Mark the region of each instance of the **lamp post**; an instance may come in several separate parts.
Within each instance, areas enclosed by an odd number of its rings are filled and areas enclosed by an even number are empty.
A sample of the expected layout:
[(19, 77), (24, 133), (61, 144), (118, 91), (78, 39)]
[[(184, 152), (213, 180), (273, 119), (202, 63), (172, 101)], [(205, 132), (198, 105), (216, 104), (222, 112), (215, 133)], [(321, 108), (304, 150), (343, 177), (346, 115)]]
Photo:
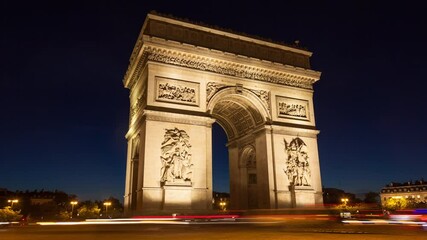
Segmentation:
[(8, 202), (9, 203), (11, 204), (11, 208), (13, 208), (13, 204), (16, 203), (20, 202), (19, 201), (18, 199), (9, 199)]
[(225, 210), (226, 202), (222, 201), (219, 203), (221, 210), (225, 211), (223, 210)]
[(106, 208), (106, 213), (105, 213), (108, 218), (108, 206), (111, 206), (111, 202), (104, 202), (103, 204)]
[(347, 203), (349, 200), (348, 198), (341, 198), (341, 202), (343, 203), (343, 207), (342, 205), (341, 208), (344, 212), (341, 212), (340, 215), (342, 218), (349, 218), (351, 217), (351, 213), (350, 213), (348, 208)]
[(72, 207), (71, 216), (70, 218), (73, 218), (73, 212), (74, 206), (78, 204), (78, 202), (76, 201), (71, 201), (70, 203)]

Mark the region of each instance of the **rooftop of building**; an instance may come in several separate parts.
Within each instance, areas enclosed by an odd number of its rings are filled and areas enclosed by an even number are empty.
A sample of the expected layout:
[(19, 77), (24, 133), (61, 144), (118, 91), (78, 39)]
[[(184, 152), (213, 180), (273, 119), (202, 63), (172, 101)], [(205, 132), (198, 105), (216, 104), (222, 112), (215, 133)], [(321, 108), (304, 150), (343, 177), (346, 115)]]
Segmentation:
[(422, 179), (413, 181), (411, 180), (410, 180), (406, 182), (401, 183), (397, 182), (392, 182), (386, 185), (384, 188), (397, 187), (409, 187), (414, 186), (427, 185), (427, 181), (423, 180), (425, 179), (423, 177)]

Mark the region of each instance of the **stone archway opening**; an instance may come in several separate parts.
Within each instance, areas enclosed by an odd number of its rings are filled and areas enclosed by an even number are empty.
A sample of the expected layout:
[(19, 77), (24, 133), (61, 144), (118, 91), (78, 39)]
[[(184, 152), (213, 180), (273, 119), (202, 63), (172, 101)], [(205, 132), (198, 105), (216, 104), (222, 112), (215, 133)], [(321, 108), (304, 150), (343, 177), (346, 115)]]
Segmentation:
[(223, 128), (216, 122), (212, 124), (212, 159), (213, 181), (213, 191), (221, 193), (230, 193), (229, 178), (230, 180), (229, 171), (228, 149), (227, 147), (227, 136)]
[[(265, 154), (266, 150), (262, 144), (257, 144), (257, 138), (263, 138), (264, 134), (259, 134), (260, 129), (264, 129), (265, 124), (268, 117), (262, 114), (262, 109), (258, 109), (263, 104), (249, 90), (245, 89), (238, 91), (233, 87), (227, 87), (217, 92), (212, 99), (208, 107), (210, 110), (211, 115), (222, 128), (226, 132), (228, 153), (230, 193), (231, 200), (230, 207), (234, 209), (254, 209), (261, 208), (259, 198), (262, 191), (260, 188), (262, 184), (257, 182), (268, 181), (267, 179), (259, 176), (267, 176), (261, 171), (264, 169), (257, 169), (257, 147), (260, 154)], [(215, 154), (213, 154), (213, 163), (215, 167)]]

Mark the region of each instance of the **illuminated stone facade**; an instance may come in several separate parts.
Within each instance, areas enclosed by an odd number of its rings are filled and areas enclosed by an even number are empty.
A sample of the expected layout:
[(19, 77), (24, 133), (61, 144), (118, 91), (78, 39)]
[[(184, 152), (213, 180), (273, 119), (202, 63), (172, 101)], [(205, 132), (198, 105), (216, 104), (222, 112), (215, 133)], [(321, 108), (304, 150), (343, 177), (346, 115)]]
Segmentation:
[(380, 195), (381, 199), (381, 203), (384, 204), (387, 199), (392, 198), (403, 198), (417, 202), (427, 202), (427, 182), (423, 180), (418, 180), (413, 182), (411, 181), (403, 183), (391, 183), (382, 189)]
[(315, 126), (312, 85), (320, 78), (320, 73), (310, 69), (309, 60), (311, 52), (297, 48), (261, 40), (155, 14), (148, 14), (130, 59), (130, 63), (124, 79), (124, 86), (130, 90), (130, 115), (129, 130), (126, 136), (128, 143), (127, 171), (124, 201), (127, 214), (136, 214), (151, 211), (178, 211), (208, 210), (212, 208), (212, 124), (216, 121), (225, 129), (228, 139), (231, 200), (228, 209), (267, 209), (310, 206), (322, 203), (322, 193), (317, 142), (318, 131)]

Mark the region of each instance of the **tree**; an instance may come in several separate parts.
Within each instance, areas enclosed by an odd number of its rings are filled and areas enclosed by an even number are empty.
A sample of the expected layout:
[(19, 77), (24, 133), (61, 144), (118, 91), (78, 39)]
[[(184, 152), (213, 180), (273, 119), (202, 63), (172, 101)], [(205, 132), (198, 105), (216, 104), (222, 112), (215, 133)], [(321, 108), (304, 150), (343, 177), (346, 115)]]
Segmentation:
[[(109, 197), (109, 198), (105, 200), (101, 203), (103, 207), (102, 209), (103, 215), (106, 215), (106, 217), (111, 217), (113, 218), (122, 217), (123, 213), (123, 206), (118, 199), (117, 199), (113, 197)], [(108, 212), (104, 212), (107, 210), (105, 206), (102, 204), (106, 202), (110, 202), (111, 204), (108, 208)]]
[(31, 205), (29, 214), (33, 219), (48, 220), (55, 220), (60, 210), (60, 206), (58, 206), (54, 201), (50, 201), (44, 203)]
[(357, 212), (360, 208), (360, 204), (358, 203), (345, 203), (345, 202), (335, 206), (334, 209), (339, 210), (341, 212)]
[(325, 204), (341, 204), (342, 202), (341, 198), (347, 198), (349, 203), (357, 203), (361, 202), (360, 199), (356, 198), (356, 195), (352, 193), (348, 193), (343, 190), (334, 188), (323, 188), (323, 200)]
[(7, 197), (9, 198), (13, 197), (19, 199), (19, 204), (14, 205), (15, 210), (17, 208), (21, 209), (21, 214), (27, 217), (30, 216), (36, 220), (45, 219), (55, 220), (59, 216), (60, 212), (65, 211), (70, 207), (69, 200), (77, 197), (74, 195), (69, 195), (62, 191), (57, 190), (53, 191), (47, 191), (43, 189), (40, 190), (35, 190), (31, 191), (29, 190), (12, 192), (8, 193)]
[(65, 211), (61, 211), (58, 215), (58, 219), (61, 220), (69, 220), (71, 217), (71, 212)]
[(387, 210), (392, 211), (403, 209), (405, 209), (408, 205), (408, 201), (404, 198), (390, 198), (386, 200), (383, 205), (383, 208)]
[(6, 207), (0, 210), (0, 221), (2, 222), (6, 222), (19, 221), (22, 217), (22, 215), (20, 215), (20, 211), (15, 211), (9, 206)]
[(378, 203), (379, 201), (379, 194), (375, 192), (369, 192), (365, 194), (364, 204), (365, 203)]
[(98, 218), (101, 210), (96, 203), (94, 203), (90, 201), (85, 201), (87, 202), (83, 202), (81, 207), (77, 209), (78, 216), (82, 218)]

